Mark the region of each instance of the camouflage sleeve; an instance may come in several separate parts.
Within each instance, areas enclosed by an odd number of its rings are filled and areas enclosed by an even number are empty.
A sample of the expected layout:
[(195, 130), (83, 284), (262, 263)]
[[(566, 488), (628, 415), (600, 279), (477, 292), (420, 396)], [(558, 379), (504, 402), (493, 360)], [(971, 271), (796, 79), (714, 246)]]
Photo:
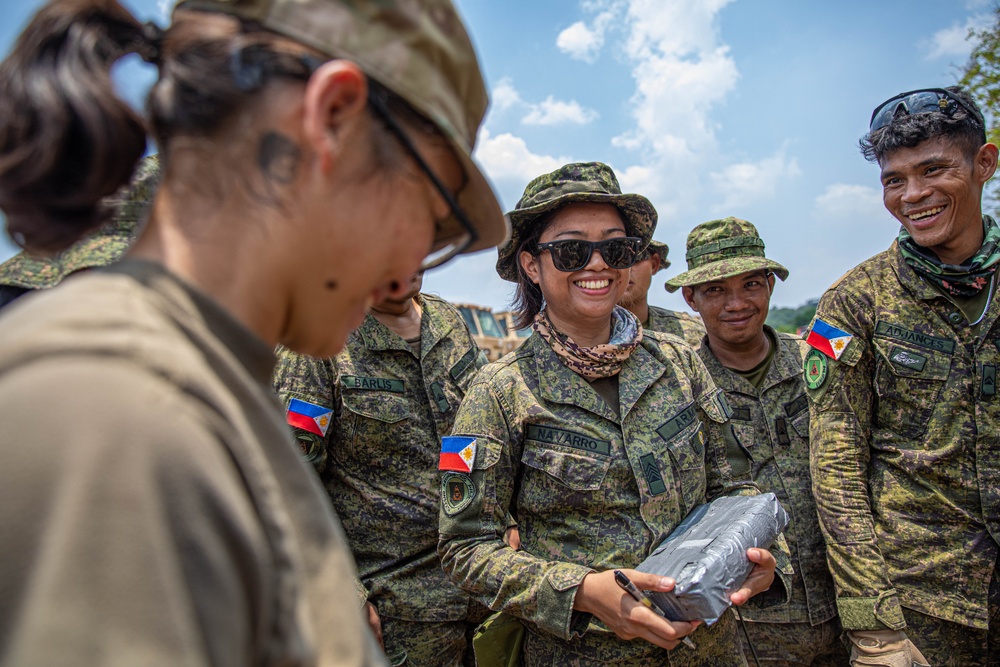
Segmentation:
[[(705, 454), (707, 500), (726, 495), (758, 495), (761, 489), (752, 481), (751, 463), (752, 458), (749, 452), (738, 440), (729, 421), (732, 412), (724, 392), (716, 386), (700, 357), (692, 352), (690, 372), (695, 395), (699, 397), (699, 417), (706, 426), (707, 433)], [(752, 598), (749, 604), (761, 608), (784, 604), (790, 600), (791, 592), (792, 567), (790, 549), (783, 535), (779, 536), (769, 550), (776, 559), (776, 571), (775, 582), (768, 591)]]
[(576, 591), (583, 578), (593, 570), (581, 565), (544, 559), (521, 550), (515, 551), (504, 543), (503, 536), (509, 520), (509, 509), (520, 471), (520, 428), (509, 426), (510, 412), (502, 407), (505, 403), (482, 375), (470, 388), (457, 413), (453, 435), (475, 437), (475, 458), (471, 474), (445, 472), (442, 476), (442, 499), (439, 520), (439, 554), (444, 571), (458, 586), (495, 611), (507, 612), (557, 637), (568, 640), (584, 634), (591, 616), (573, 610)]
[(804, 376), (810, 403), (810, 470), (820, 525), (826, 541), (829, 567), (835, 583), (839, 615), (845, 629), (902, 629), (905, 625), (897, 595), (888, 577), (887, 569), (876, 539), (867, 483), (870, 457), (874, 362), (867, 335), (871, 328), (864, 305), (842, 291), (830, 290), (821, 300), (815, 317), (853, 336), (837, 362), (818, 350), (810, 350), (806, 355)]
[(277, 362), (273, 379), (273, 385), (286, 411), (286, 417), (305, 459), (322, 475), (326, 466), (333, 424), (339, 417), (339, 401), (337, 396), (336, 369), (333, 360), (308, 357), (279, 346), (276, 350)]

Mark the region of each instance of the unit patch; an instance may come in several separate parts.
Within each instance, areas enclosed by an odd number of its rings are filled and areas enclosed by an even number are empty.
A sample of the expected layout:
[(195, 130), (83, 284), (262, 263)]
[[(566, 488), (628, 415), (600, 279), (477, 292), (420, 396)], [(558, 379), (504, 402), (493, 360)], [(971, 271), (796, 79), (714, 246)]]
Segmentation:
[(640, 464), (651, 495), (656, 495), (666, 492), (666, 487), (660, 469), (655, 457), (651, 452), (640, 457)]
[(468, 507), (476, 497), (477, 491), (472, 479), (467, 474), (453, 473), (449, 472), (442, 476), (442, 505), (446, 516), (454, 516)]
[(927, 357), (905, 349), (897, 347), (893, 347), (890, 352), (889, 358), (891, 362), (918, 372), (923, 370), (927, 361)]
[(823, 385), (827, 377), (827, 356), (822, 352), (814, 348), (807, 353), (804, 360), (804, 378), (806, 385), (809, 389), (818, 389)]

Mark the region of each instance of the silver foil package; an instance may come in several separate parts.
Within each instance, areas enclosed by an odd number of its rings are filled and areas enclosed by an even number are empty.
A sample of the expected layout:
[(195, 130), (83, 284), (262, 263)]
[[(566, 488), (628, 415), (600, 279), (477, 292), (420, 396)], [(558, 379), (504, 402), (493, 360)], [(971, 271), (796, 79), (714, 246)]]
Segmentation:
[(708, 624), (714, 623), (731, 604), (729, 596), (741, 587), (754, 565), (746, 556), (746, 549), (753, 547), (768, 549), (788, 523), (788, 515), (772, 492), (754, 496), (726, 496), (696, 507), (652, 553), (635, 570), (671, 577), (676, 583), (671, 592), (646, 591), (650, 599), (662, 609), (668, 619), (678, 621), (704, 620)]

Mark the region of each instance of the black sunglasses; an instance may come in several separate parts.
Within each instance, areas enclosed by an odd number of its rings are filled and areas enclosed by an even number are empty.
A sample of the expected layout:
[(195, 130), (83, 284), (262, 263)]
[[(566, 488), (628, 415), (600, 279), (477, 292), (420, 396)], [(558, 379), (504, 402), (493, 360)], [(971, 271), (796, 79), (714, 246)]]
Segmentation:
[[(423, 261), (419, 270), (424, 271), (441, 265), (468, 249), (479, 237), (469, 218), (454, 197), (422, 157), (404, 130), (388, 109), (389, 92), (374, 81), (369, 79), (368, 103), (426, 176), (450, 208), (452, 214), (445, 219), (436, 221), (434, 241), (430, 252)], [(261, 86), (269, 76), (275, 75), (307, 80), (325, 61), (306, 54), (275, 53), (263, 45), (251, 45), (233, 52), (230, 59), (230, 67), (237, 86), (246, 91), (251, 91)]]
[(908, 115), (930, 112), (939, 112), (951, 117), (960, 108), (964, 110), (978, 123), (982, 124), (982, 117), (967, 104), (947, 90), (939, 88), (931, 88), (905, 92), (895, 96), (884, 102), (873, 111), (870, 123), (870, 133), (889, 125), (894, 119), (900, 108)]
[(599, 251), (605, 263), (612, 269), (623, 269), (631, 267), (638, 261), (642, 248), (642, 239), (635, 237), (618, 237), (596, 242), (573, 239), (569, 239), (536, 244), (536, 255), (545, 250), (549, 251), (556, 269), (567, 272), (580, 270), (587, 266), (595, 249)]

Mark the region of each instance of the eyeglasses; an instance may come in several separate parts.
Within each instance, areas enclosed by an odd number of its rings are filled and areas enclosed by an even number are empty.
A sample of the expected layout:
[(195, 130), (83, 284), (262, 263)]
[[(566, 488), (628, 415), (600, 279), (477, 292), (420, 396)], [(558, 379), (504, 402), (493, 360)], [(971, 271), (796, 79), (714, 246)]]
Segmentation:
[(587, 266), (595, 249), (599, 251), (605, 263), (612, 269), (624, 269), (633, 266), (638, 260), (642, 247), (642, 239), (635, 237), (618, 237), (596, 242), (574, 239), (569, 239), (536, 244), (537, 254), (546, 250), (550, 251), (555, 269), (566, 272), (577, 271)]
[[(421, 272), (441, 265), (468, 249), (478, 238), (477, 232), (469, 219), (454, 197), (422, 157), (399, 123), (394, 119), (388, 108), (388, 92), (373, 81), (369, 80), (368, 101), (371, 107), (418, 165), (450, 208), (451, 216), (435, 222), (435, 235), (431, 250), (420, 265)], [(307, 81), (325, 61), (306, 54), (286, 54), (276, 53), (261, 45), (251, 45), (233, 52), (230, 61), (230, 66), (236, 85), (247, 92), (260, 87), (270, 75), (287, 76)]]
[(983, 123), (980, 115), (966, 103), (947, 90), (939, 88), (931, 88), (906, 92), (895, 96), (884, 102), (875, 109), (870, 120), (870, 132), (882, 129), (892, 122), (900, 108), (908, 115), (930, 112), (939, 112), (951, 117), (960, 108), (964, 110), (978, 123)]
[(441, 265), (465, 251), (478, 239), (478, 235), (469, 219), (454, 197), (422, 157), (397, 121), (393, 118), (388, 109), (384, 98), (386, 93), (369, 86), (368, 102), (429, 179), (451, 210), (451, 217), (436, 222), (434, 243), (430, 252), (420, 266), (420, 270), (424, 271)]

